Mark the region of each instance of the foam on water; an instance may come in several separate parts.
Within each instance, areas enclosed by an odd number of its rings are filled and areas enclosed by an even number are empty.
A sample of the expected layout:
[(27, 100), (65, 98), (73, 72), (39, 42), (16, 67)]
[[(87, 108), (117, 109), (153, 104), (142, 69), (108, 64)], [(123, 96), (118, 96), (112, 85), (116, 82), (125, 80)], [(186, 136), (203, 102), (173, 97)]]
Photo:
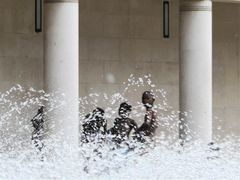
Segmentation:
[[(111, 127), (112, 120), (117, 116), (118, 107), (121, 102), (128, 101), (133, 105), (133, 111), (131, 115), (133, 119), (138, 119), (139, 126), (143, 122), (144, 111), (141, 102), (136, 100), (136, 93), (140, 96), (143, 90), (151, 90), (155, 95), (157, 100), (155, 105), (158, 112), (159, 134), (158, 132), (154, 142), (145, 144), (129, 141), (127, 146), (123, 144), (121, 148), (116, 148), (114, 144), (110, 141), (83, 144), (77, 149), (72, 149), (66, 144), (58, 145), (58, 139), (52, 135), (46, 134), (49, 137), (44, 140), (45, 147), (42, 153), (39, 153), (31, 142), (31, 134), (33, 130), (30, 119), (35, 115), (37, 109), (44, 104), (48, 104), (46, 113), (56, 109), (65, 109), (61, 93), (48, 94), (41, 90), (25, 89), (18, 84), (5, 92), (0, 93), (1, 118), (0, 125), (0, 179), (105, 179), (215, 179), (239, 179), (240, 175), (240, 151), (239, 153), (240, 140), (238, 137), (231, 135), (223, 137), (217, 136), (218, 143), (211, 146), (203, 144), (200, 142), (192, 142), (183, 146), (179, 145), (178, 135), (179, 113), (181, 113), (187, 116), (189, 112), (180, 112), (171, 107), (167, 100), (167, 92), (163, 89), (158, 89), (152, 82), (150, 76), (136, 77), (132, 76), (123, 84), (122, 88), (112, 94), (102, 93), (92, 93), (85, 97), (79, 98), (80, 112), (80, 127), (85, 115), (98, 106), (104, 106), (109, 125), (108, 128)], [(54, 156), (49, 155), (54, 151)], [(221, 150), (213, 150), (218, 148)], [(129, 146), (132, 147), (129, 151)]]

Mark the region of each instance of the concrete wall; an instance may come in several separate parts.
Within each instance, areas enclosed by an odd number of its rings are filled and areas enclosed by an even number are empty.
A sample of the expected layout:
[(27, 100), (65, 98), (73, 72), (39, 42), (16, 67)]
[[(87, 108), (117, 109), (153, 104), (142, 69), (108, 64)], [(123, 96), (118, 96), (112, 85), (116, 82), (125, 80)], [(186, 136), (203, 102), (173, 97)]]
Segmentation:
[[(178, 90), (179, 78), (179, 58), (178, 45), (179, 39), (178, 26), (179, 10), (178, 12), (179, 0), (171, 0), (171, 25), (170, 23), (171, 37), (165, 40), (162, 36), (162, 0), (80, 0), (80, 95), (83, 96), (93, 92), (105, 92), (109, 94), (120, 91), (126, 86), (121, 83), (127, 80), (131, 73), (137, 77), (147, 74), (152, 74), (152, 80), (156, 84), (156, 88), (165, 89), (167, 93), (168, 104), (172, 106), (174, 110), (178, 110), (179, 96)], [(26, 86), (32, 86), (39, 89), (43, 88), (43, 38), (42, 33), (38, 34), (34, 33), (34, 1), (30, 0), (1, 0), (0, 9), (0, 92), (4, 91), (16, 83)], [(214, 3), (213, 8), (213, 95), (214, 114), (220, 118), (218, 119), (214, 118), (214, 129), (216, 134), (218, 125), (223, 125), (227, 132), (239, 133), (240, 125), (238, 125), (239, 109), (240, 103), (239, 99), (240, 95), (239, 74), (240, 69), (239, 60), (239, 46), (240, 22), (239, 20), (240, 6), (236, 4)], [(141, 93), (150, 87), (140, 87), (137, 92), (126, 94), (133, 106), (136, 101), (140, 101)], [(106, 107), (109, 106), (100, 99), (98, 106)]]
[(218, 126), (221, 125), (224, 131), (231, 132), (240, 135), (240, 123), (239, 125), (240, 109), (240, 56), (239, 58), (240, 42), (239, 40), (240, 36), (240, 6), (237, 4), (218, 3), (214, 3), (213, 10), (213, 108), (214, 106), (213, 112), (219, 119), (215, 118), (214, 123), (215, 133)]
[(42, 89), (43, 79), (43, 50), (42, 46), (43, 44), (42, 34), (36, 34), (34, 30), (34, 1), (30, 0), (24, 0), (20, 1), (16, 0), (1, 0), (0, 3), (0, 83), (0, 92), (8, 89), (17, 83), (22, 85)]

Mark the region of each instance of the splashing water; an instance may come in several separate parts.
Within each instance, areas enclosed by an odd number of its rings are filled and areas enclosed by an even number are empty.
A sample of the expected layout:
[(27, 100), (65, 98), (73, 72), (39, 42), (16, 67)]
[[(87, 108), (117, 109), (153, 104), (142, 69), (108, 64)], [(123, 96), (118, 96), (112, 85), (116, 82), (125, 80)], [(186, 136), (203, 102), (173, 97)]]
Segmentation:
[[(52, 158), (46, 158), (43, 162), (40, 157), (45, 153), (49, 153), (55, 145), (58, 139), (46, 132), (47, 137), (44, 141), (45, 146), (43, 154), (39, 154), (31, 141), (31, 134), (33, 129), (30, 121), (40, 106), (48, 104), (46, 114), (56, 109), (64, 110), (63, 94), (59, 93), (48, 94), (41, 90), (25, 89), (18, 84), (7, 91), (0, 94), (1, 117), (0, 126), (0, 179), (111, 179), (239, 179), (240, 175), (240, 155), (239, 151), (240, 145), (240, 138), (233, 136), (227, 136), (223, 139), (218, 139), (219, 143), (212, 146), (204, 145), (199, 142), (191, 142), (183, 147), (179, 145), (178, 134), (179, 114), (181, 113), (187, 116), (188, 112), (180, 112), (175, 110), (169, 104), (167, 100), (167, 92), (163, 89), (157, 89), (151, 79), (151, 75), (135, 78), (132, 74), (126, 83), (124, 82), (122, 88), (112, 94), (102, 93), (93, 93), (79, 99), (80, 112), (79, 114), (81, 127), (85, 115), (97, 107), (104, 107), (106, 114), (106, 118), (108, 121), (108, 128), (112, 127), (113, 120), (117, 115), (119, 104), (127, 100), (133, 107), (131, 118), (136, 119), (139, 125), (143, 123), (144, 109), (140, 100), (142, 91), (151, 90), (155, 95), (156, 99), (155, 108), (158, 113), (158, 130), (154, 143), (135, 143), (130, 140), (127, 146), (123, 144), (121, 148), (117, 148), (109, 141), (100, 143), (97, 141), (90, 143), (82, 144), (76, 149), (71, 149), (67, 144), (63, 144), (58, 148), (54, 149), (56, 155)], [(213, 150), (218, 148), (221, 150)]]

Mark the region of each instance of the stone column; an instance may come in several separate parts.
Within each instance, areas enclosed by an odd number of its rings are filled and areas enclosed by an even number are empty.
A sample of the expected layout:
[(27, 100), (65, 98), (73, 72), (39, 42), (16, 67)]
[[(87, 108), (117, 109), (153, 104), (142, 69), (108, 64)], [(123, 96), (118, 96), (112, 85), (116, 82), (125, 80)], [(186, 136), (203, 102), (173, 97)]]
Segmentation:
[(57, 92), (65, 94), (64, 100), (66, 104), (61, 108), (53, 111), (47, 115), (47, 118), (50, 135), (56, 135), (61, 142), (66, 142), (75, 146), (79, 145), (78, 144), (79, 123), (78, 114), (78, 104), (79, 82), (78, 78), (79, 74), (79, 67), (78, 63), (79, 59), (79, 31), (78, 24), (79, 20), (78, 9), (78, 0), (45, 0), (44, 5), (44, 69), (45, 89), (47, 93)]
[(181, 112), (191, 112), (186, 116), (180, 116), (180, 138), (185, 140), (196, 139), (202, 140), (205, 143), (209, 143), (212, 138), (212, 2), (209, 0), (182, 0), (180, 6), (180, 108)]

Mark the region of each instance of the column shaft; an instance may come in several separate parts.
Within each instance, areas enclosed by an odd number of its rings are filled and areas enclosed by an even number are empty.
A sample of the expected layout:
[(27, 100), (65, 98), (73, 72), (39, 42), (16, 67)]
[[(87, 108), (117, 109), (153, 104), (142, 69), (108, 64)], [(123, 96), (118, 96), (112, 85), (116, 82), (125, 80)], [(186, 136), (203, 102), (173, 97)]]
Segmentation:
[(190, 112), (187, 117), (183, 116), (180, 117), (180, 138), (187, 140), (188, 139), (199, 139), (207, 143), (211, 141), (212, 137), (212, 7), (211, 0), (184, 0), (181, 2), (180, 13), (180, 108), (181, 112)]
[(48, 116), (50, 134), (51, 133), (58, 136), (61, 141), (65, 141), (74, 145), (78, 144), (79, 123), (78, 114), (78, 103), (79, 83), (78, 78), (79, 74), (78, 70), (79, 66), (78, 64), (79, 58), (78, 50), (79, 50), (78, 44), (79, 39), (78, 34), (79, 34), (78, 27), (78, 1), (70, 0), (60, 1), (62, 0), (46, 0), (44, 6), (44, 53), (45, 89), (49, 93), (54, 92), (64, 93), (65, 97), (64, 99), (66, 103), (62, 109), (54, 111)]

